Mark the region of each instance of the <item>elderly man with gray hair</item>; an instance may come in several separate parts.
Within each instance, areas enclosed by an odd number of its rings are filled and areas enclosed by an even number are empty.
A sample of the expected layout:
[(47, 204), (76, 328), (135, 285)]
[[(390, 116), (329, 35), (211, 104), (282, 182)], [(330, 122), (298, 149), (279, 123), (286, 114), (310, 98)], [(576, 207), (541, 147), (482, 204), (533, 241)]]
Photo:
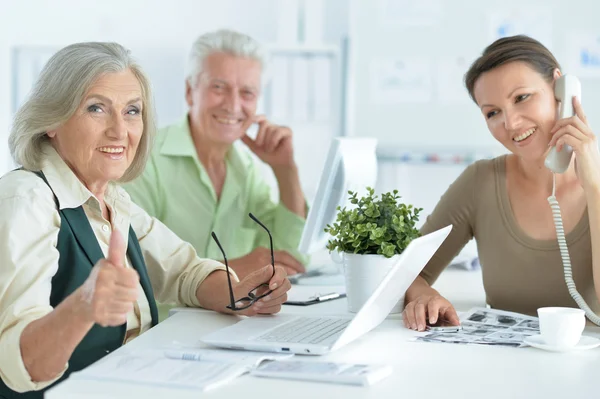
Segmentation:
[[(202, 34), (193, 45), (189, 60), (185, 97), (189, 110), (180, 122), (159, 131), (153, 154), (142, 176), (125, 187), (135, 202), (169, 227), (183, 239), (192, 243), (201, 256), (221, 260), (226, 256), (231, 266), (241, 278), (270, 262), (273, 254), (276, 264), (283, 266), (289, 274), (303, 272), (306, 259), (297, 251), (307, 212), (305, 199), (301, 188), (297, 166), (294, 160), (292, 131), (287, 127), (275, 125), (264, 116), (256, 114), (258, 99), (261, 94), (262, 77), (265, 66), (265, 53), (257, 41), (246, 35), (228, 29)], [(248, 149), (272, 168), (279, 188), (279, 204), (271, 200), (270, 188)], [(252, 212), (272, 232), (274, 252), (270, 247), (269, 238), (260, 227), (247, 216)], [(213, 231), (220, 237), (225, 256), (210, 237)], [(258, 134), (254, 140), (246, 132), (252, 124), (258, 124)]]

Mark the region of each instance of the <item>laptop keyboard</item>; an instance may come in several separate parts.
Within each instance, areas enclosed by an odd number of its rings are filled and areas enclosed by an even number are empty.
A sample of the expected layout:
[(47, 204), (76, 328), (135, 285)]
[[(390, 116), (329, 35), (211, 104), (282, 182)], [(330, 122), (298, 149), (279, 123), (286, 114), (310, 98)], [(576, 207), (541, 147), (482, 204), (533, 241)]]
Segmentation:
[(277, 327), (256, 338), (256, 340), (266, 342), (304, 343), (318, 344), (330, 339), (337, 338), (350, 322), (350, 319), (344, 319), (321, 317), (323, 318), (311, 317), (300, 317), (292, 321)]

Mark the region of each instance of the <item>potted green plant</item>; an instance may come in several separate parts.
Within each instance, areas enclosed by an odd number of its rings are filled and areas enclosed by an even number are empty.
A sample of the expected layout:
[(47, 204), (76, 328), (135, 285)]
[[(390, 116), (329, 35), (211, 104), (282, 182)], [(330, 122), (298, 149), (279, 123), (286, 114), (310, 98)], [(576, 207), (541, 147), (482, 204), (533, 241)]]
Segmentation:
[[(421, 235), (416, 227), (421, 209), (402, 202), (397, 190), (376, 195), (373, 188), (367, 186), (367, 192), (361, 199), (356, 192), (349, 191), (349, 201), (353, 207), (339, 207), (335, 223), (326, 226), (325, 231), (332, 236), (327, 245), (329, 252), (340, 252), (339, 262), (343, 263), (346, 282), (348, 305), (350, 312), (357, 312), (395, 263), (398, 255), (402, 253), (411, 241)], [(404, 298), (402, 298), (392, 312), (402, 312)]]

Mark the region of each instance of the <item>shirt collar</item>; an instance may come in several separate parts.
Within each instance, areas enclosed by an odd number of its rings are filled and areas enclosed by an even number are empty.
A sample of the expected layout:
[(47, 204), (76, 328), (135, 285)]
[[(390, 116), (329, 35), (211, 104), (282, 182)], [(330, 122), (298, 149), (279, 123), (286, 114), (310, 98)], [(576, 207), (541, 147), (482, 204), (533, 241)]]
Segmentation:
[(196, 152), (195, 147), (191, 136), (191, 132), (189, 124), (188, 115), (186, 114), (179, 122), (169, 127), (164, 141), (160, 149), (160, 153), (165, 155), (180, 156), (189, 156), (196, 157)]
[[(199, 170), (202, 182), (214, 192), (212, 184), (206, 170), (199, 160), (191, 134), (188, 115), (187, 113), (179, 122), (168, 127), (166, 132), (165, 139), (159, 150), (161, 155), (176, 156), (193, 158)], [(232, 184), (237, 187), (244, 182), (250, 165), (249, 155), (245, 154), (244, 147), (238, 139), (231, 147), (226, 155), (226, 159), (231, 168), (227, 172), (226, 184), (228, 186), (229, 180), (233, 180)], [(216, 193), (214, 197), (216, 201)]]
[[(89, 191), (51, 145), (45, 145), (43, 149), (44, 156), (42, 170), (59, 202), (60, 209), (76, 208), (86, 203), (94, 204), (93, 206), (99, 209), (99, 202), (95, 196)], [(109, 182), (105, 194), (105, 199), (120, 200), (129, 201), (129, 196), (125, 190), (113, 182)]]
[(227, 158), (234, 171), (242, 181), (245, 180), (250, 163), (250, 159), (251, 155), (248, 154), (241, 143), (241, 140), (237, 140), (231, 147), (227, 154)]

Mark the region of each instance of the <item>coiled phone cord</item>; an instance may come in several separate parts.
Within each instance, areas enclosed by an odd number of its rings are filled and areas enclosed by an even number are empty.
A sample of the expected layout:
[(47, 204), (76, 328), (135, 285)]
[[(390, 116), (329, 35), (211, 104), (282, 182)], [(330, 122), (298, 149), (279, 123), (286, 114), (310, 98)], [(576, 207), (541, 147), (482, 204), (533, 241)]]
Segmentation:
[(553, 218), (556, 230), (559, 248), (563, 263), (565, 280), (570, 294), (580, 308), (585, 311), (587, 318), (595, 324), (600, 326), (600, 317), (593, 312), (578, 291), (577, 291), (575, 283), (572, 277), (572, 272), (570, 256), (568, 251), (559, 204), (555, 196), (556, 184), (556, 176), (553, 172), (553, 184), (552, 195), (548, 199), (552, 210)]

